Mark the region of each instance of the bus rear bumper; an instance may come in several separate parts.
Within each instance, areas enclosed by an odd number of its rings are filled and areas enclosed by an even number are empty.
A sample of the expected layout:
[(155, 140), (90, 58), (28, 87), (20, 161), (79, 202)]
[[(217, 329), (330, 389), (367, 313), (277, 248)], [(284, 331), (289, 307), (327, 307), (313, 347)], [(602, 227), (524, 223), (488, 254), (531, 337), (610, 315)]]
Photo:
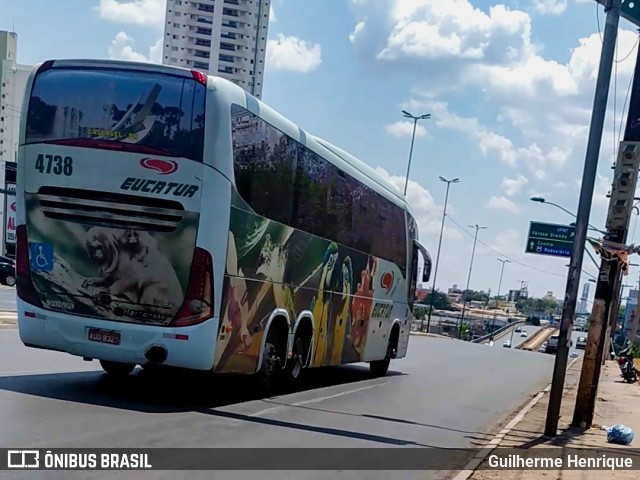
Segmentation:
[[(173, 367), (207, 371), (213, 368), (218, 319), (214, 318), (198, 325), (176, 328), (172, 328), (126, 323), (55, 313), (25, 305), (18, 301), (18, 323), (20, 339), (26, 346), (59, 351), (86, 358), (140, 365), (148, 364), (147, 354), (152, 347), (160, 347), (166, 350), (166, 359), (160, 364)], [(89, 340), (89, 329), (118, 332), (120, 336), (120, 343), (116, 345)]]

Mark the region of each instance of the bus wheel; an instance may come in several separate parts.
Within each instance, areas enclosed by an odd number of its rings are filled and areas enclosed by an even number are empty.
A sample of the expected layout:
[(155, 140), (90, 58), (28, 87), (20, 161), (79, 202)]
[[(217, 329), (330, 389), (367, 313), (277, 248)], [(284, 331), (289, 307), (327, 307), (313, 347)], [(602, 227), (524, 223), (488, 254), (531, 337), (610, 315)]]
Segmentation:
[(257, 375), (257, 379), (260, 389), (267, 393), (272, 391), (276, 387), (281, 371), (282, 364), (276, 347), (270, 337), (265, 344), (264, 349), (261, 367)]
[(389, 342), (386, 354), (384, 359), (370, 362), (370, 372), (373, 377), (381, 377), (386, 375), (388, 371), (390, 364), (391, 359), (395, 356), (395, 349), (393, 340), (393, 336)]
[(108, 374), (115, 376), (121, 376), (123, 377), (128, 375), (132, 372), (135, 367), (135, 364), (129, 364), (123, 363), (104, 360), (99, 360), (100, 364), (104, 371)]

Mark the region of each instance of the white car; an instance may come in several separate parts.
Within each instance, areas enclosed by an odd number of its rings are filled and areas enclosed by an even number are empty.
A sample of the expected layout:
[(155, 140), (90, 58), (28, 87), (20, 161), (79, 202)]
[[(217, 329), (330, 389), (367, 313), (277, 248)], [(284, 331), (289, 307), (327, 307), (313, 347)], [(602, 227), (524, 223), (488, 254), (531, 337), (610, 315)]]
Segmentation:
[(511, 341), (509, 340), (505, 340), (503, 344), (503, 347), (506, 348), (511, 348)]
[(522, 331), (521, 335), (519, 336), (523, 337), (527, 337), (528, 335), (527, 331)]
[(539, 347), (538, 352), (544, 353), (546, 350), (547, 342), (543, 342), (541, 346)]

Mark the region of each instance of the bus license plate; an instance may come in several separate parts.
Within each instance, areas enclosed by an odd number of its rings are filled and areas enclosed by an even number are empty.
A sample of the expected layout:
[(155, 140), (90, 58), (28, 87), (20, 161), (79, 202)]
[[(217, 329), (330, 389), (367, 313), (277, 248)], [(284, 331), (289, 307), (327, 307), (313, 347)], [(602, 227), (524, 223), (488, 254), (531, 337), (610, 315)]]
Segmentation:
[(115, 345), (119, 345), (121, 340), (121, 333), (116, 331), (98, 329), (94, 328), (90, 328), (88, 332), (88, 339), (95, 342)]

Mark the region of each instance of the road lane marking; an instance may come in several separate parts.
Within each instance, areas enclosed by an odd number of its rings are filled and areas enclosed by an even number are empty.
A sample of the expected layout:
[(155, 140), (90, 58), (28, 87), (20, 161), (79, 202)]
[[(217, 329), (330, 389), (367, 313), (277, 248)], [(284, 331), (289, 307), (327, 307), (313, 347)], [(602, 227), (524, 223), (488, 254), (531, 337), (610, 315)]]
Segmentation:
[(80, 373), (86, 373), (99, 372), (99, 369), (93, 370), (81, 370), (76, 369), (72, 370), (43, 370), (21, 371), (0, 371), (0, 377), (5, 376), (13, 376), (32, 375), (55, 374)]
[[(535, 396), (484, 448), (483, 448), (468, 462), (464, 469), (457, 474), (452, 480), (468, 480), (474, 474), (476, 469), (482, 464), (492, 451), (496, 448), (515, 426), (523, 420), (525, 416), (540, 400), (551, 388), (551, 382), (546, 387)], [(569, 363), (567, 370), (571, 368), (579, 358), (576, 358)]]
[(293, 404), (284, 404), (268, 408), (249, 415), (251, 417), (256, 417), (275, 411), (292, 407), (297, 407), (310, 404), (319, 403), (331, 399), (349, 395), (355, 393), (372, 389), (390, 383), (388, 380), (377, 384), (341, 392), (335, 394), (306, 400), (292, 403)]

